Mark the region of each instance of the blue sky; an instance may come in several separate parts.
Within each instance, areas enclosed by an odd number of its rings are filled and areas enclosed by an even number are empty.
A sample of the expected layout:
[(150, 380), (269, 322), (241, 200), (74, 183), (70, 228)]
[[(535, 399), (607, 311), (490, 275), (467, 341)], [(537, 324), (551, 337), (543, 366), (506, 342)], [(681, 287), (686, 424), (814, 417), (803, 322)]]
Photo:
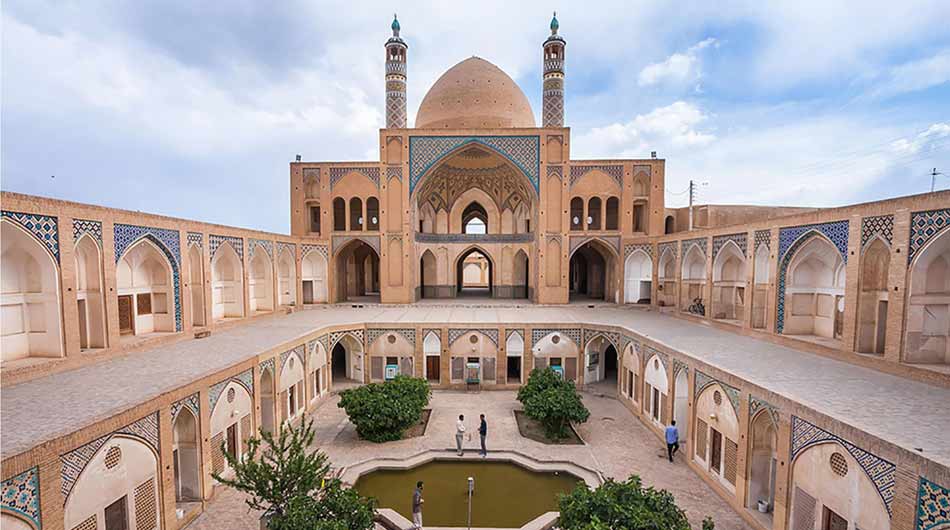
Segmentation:
[[(190, 2), (182, 0), (143, 0), (139, 2), (7, 0), (2, 13), (2, 189), (278, 232), (289, 231), (289, 163), (298, 152), (308, 161), (377, 159), (377, 129), (384, 124), (383, 43), (388, 37), (392, 11), (397, 9), (409, 50), (409, 122), (429, 86), (451, 65), (474, 54), (492, 61), (515, 78), (540, 116), (540, 43), (546, 38), (552, 9), (557, 8), (562, 34), (567, 40), (566, 123), (572, 128), (573, 158), (646, 157), (654, 150), (667, 160), (667, 205), (683, 206), (688, 179), (703, 181), (700, 202), (832, 206), (928, 191), (932, 166), (950, 175), (950, 5), (946, 0), (891, 2), (873, 1), (701, 2), (608, 2), (596, 3), (482, 2), (464, 9), (452, 2)], [(950, 189), (950, 176), (938, 177), (938, 188)]]

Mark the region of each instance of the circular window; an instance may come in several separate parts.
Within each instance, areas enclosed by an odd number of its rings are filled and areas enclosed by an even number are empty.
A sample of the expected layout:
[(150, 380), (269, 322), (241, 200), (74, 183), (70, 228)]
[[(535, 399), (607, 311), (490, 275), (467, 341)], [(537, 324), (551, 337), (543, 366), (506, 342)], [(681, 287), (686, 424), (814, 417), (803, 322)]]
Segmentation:
[(117, 446), (111, 446), (107, 451), (105, 458), (105, 464), (107, 468), (111, 470), (116, 467), (119, 463), (121, 459), (121, 449)]
[(720, 391), (716, 390), (713, 395), (713, 399), (716, 405), (718, 406), (722, 404), (722, 396)]
[(838, 475), (843, 477), (847, 475), (848, 471), (848, 465), (846, 460), (844, 456), (838, 452), (834, 452), (830, 457), (829, 463), (831, 468), (834, 473)]
[(235, 399), (236, 393), (234, 388), (230, 388), (228, 391), (227, 396), (227, 402), (229, 403), (233, 403), (234, 399)]
[(472, 334), (469, 339), (470, 341), (470, 343), (475, 344), (478, 342), (478, 336), (474, 334)]
[(558, 344), (560, 341), (560, 336), (556, 334), (551, 339), (553, 344)]
[(396, 341), (396, 336), (393, 334), (389, 334), (387, 338), (388, 343), (390, 344), (394, 344)]
[(658, 370), (660, 365), (659, 361), (658, 359), (654, 359), (654, 368)]

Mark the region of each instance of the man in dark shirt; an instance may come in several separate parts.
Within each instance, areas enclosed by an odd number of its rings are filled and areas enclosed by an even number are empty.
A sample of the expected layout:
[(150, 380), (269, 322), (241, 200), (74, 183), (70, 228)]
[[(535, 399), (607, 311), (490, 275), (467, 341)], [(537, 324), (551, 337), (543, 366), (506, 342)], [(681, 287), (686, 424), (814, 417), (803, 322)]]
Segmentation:
[(481, 449), (480, 453), (482, 457), (486, 457), (487, 455), (486, 441), (487, 433), (487, 423), (484, 414), (480, 414), (480, 421), (479, 432), (481, 444)]
[(425, 501), (422, 497), (423, 487), (423, 481), (418, 481), (416, 489), (414, 491), (412, 499), (412, 507), (413, 529), (422, 529), (423, 525), (422, 518), (422, 505)]

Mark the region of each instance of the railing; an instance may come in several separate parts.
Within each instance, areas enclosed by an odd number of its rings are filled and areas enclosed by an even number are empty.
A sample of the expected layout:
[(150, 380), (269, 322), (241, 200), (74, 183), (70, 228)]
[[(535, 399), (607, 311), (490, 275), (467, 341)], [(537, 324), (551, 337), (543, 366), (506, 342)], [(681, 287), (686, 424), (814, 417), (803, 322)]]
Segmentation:
[(527, 243), (535, 242), (535, 235), (532, 233), (510, 234), (442, 234), (415, 232), (415, 241), (421, 243)]

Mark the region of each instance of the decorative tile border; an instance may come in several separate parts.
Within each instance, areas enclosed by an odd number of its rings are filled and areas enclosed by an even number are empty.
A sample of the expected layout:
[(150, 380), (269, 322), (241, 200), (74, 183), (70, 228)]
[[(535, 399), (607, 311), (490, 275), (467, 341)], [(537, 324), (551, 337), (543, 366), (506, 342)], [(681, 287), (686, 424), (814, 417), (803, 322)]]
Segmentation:
[(621, 241), (621, 236), (598, 236), (570, 235), (570, 255), (572, 255), (578, 248), (591, 241), (597, 240), (614, 249), (618, 256), (622, 254)]
[(749, 413), (750, 423), (755, 417), (759, 411), (763, 410), (767, 411), (776, 427), (779, 422), (778, 410), (775, 406), (763, 399), (754, 396), (750, 393), (749, 398), (750, 415)]
[(698, 399), (702, 391), (710, 385), (717, 384), (722, 387), (731, 403), (737, 418), (739, 417), (739, 398), (740, 390), (722, 381), (712, 377), (697, 369), (694, 376), (694, 399)]
[[(209, 410), (212, 414), (215, 407), (225, 387), (232, 381), (237, 383), (244, 387), (252, 397), (254, 394), (254, 389), (253, 372), (251, 368), (239, 374), (228, 378), (210, 387), (209, 392)], [(262, 369), (266, 363), (270, 362), (271, 373), (274, 374), (273, 368), (275, 359), (271, 358), (261, 364)]]
[(87, 464), (103, 445), (115, 435), (124, 435), (137, 439), (147, 444), (155, 451), (156, 455), (160, 454), (159, 435), (158, 411), (151, 414), (116, 431), (70, 451), (60, 456), (61, 464), (61, 475), (62, 479), (61, 490), (65, 506), (71, 491)]
[(288, 243), (279, 241), (275, 244), (277, 245), (277, 253), (279, 257), (282, 254), (284, 250), (289, 250), (295, 262), (297, 257), (296, 254), (296, 244), (292, 243)]
[(587, 165), (570, 165), (570, 185), (573, 186), (577, 180), (581, 179), (587, 174), (593, 171), (600, 171), (606, 174), (615, 180), (619, 186), (623, 186), (623, 164), (591, 164)]
[(391, 333), (396, 333), (402, 336), (415, 348), (416, 342), (416, 334), (414, 328), (371, 328), (367, 330), (367, 346), (371, 347), (374, 342), (381, 336)]
[(402, 166), (395, 166), (391, 167), (386, 167), (386, 175), (387, 181), (394, 178), (402, 181), (402, 176), (403, 174), (402, 170)]
[(303, 367), (305, 365), (306, 355), (306, 347), (305, 343), (295, 347), (290, 350), (285, 351), (280, 354), (281, 375), (282, 374), (287, 362), (287, 360), (292, 354), (296, 354)]
[(31, 214), (1, 210), (0, 215), (20, 225), (36, 238), (50, 253), (56, 260), (58, 264), (60, 260), (59, 244), (58, 217), (35, 214)]
[(328, 355), (331, 355), (332, 353), (330, 346), (329, 338), (329, 334), (325, 334), (320, 336), (317, 340), (323, 345)]
[(847, 263), (847, 256), (849, 220), (826, 223), (807, 225), (780, 229), (778, 280), (776, 320), (776, 333), (782, 334), (784, 327), (785, 305), (785, 296), (788, 264), (799, 248), (813, 237), (821, 234), (828, 238), (838, 250), (844, 262)]
[(315, 251), (321, 255), (322, 255), (325, 260), (328, 260), (328, 250), (327, 245), (315, 244), (303, 244), (301, 252), (301, 259), (304, 259), (311, 251)]
[(739, 248), (744, 256), (747, 254), (747, 233), (739, 233), (737, 234), (732, 234), (728, 235), (716, 236), (713, 238), (712, 257), (715, 260), (723, 246), (730, 241), (734, 242)]
[(302, 173), (303, 183), (308, 184), (315, 182), (319, 187), (321, 180), (321, 170), (320, 166), (315, 168), (303, 168)]
[(917, 212), (913, 213), (911, 219), (909, 248), (908, 253), (908, 266), (911, 263), (914, 257), (926, 244), (929, 241), (950, 225), (950, 209), (941, 209), (922, 212)]
[(249, 260), (253, 258), (257, 247), (260, 247), (264, 249), (270, 259), (273, 260), (273, 242), (269, 240), (266, 240), (249, 238), (248, 243), (249, 248), (248, 251)]
[(172, 404), (171, 409), (171, 421), (174, 426), (178, 414), (183, 408), (187, 408), (192, 413), (193, 413), (196, 420), (201, 417), (200, 416), (199, 393), (195, 393)]
[(338, 236), (334, 235), (331, 240), (334, 254), (353, 240), (358, 240), (362, 241), (375, 250), (377, 254), (380, 254), (380, 239), (378, 235), (356, 236), (351, 235), (345, 236)]
[(40, 497), (39, 472), (37, 466), (3, 481), (0, 485), (0, 509), (5, 512), (11, 512), (31, 522), (36, 529), (42, 529), (42, 523)]
[(674, 261), (678, 258), (678, 247), (676, 241), (671, 241), (667, 242), (659, 243), (657, 247), (658, 256), (662, 259), (664, 253), (669, 252), (672, 254)]
[(766, 229), (767, 230), (757, 230), (754, 235), (755, 241), (755, 249), (757, 252), (759, 246), (764, 244), (771, 251), (771, 231)]
[(686, 256), (693, 246), (697, 246), (702, 252), (705, 258), (707, 254), (707, 239), (704, 237), (700, 238), (696, 238), (682, 241), (682, 255)]
[(173, 293), (175, 312), (175, 331), (182, 331), (182, 319), (180, 273), (181, 258), (180, 241), (180, 233), (176, 230), (115, 223), (114, 228), (114, 247), (116, 264), (123, 257), (124, 253), (141, 239), (148, 239), (165, 255), (171, 265), (173, 278)]
[(348, 335), (358, 341), (362, 349), (364, 346), (364, 331), (361, 327), (356, 329), (329, 333), (329, 345), (327, 348), (328, 352), (332, 352), (332, 349), (343, 337)]
[(896, 465), (882, 458), (870, 453), (839, 437), (805, 420), (793, 415), (792, 419), (791, 446), (791, 462), (802, 452), (809, 447), (828, 442), (835, 442), (844, 447), (856, 460), (874, 484), (885, 505), (889, 515), (891, 514), (891, 505), (894, 495)]
[(618, 356), (620, 353), (621, 340), (620, 333), (583, 328), (582, 332), (583, 336), (584, 348), (593, 340), (600, 336), (606, 338), (618, 351)]
[(461, 337), (470, 332), (476, 332), (483, 335), (496, 345), (496, 349), (498, 346), (498, 329), (488, 328), (471, 328), (467, 329), (448, 329), (449, 338), (448, 341), (449, 347)]
[(101, 245), (102, 243), (102, 222), (94, 220), (74, 219), (73, 222), (73, 240), (75, 244), (84, 234), (88, 234), (90, 236)]
[(216, 252), (221, 245), (225, 243), (229, 243), (238, 256), (243, 262), (243, 239), (238, 237), (218, 235), (210, 234), (209, 239), (210, 257), (212, 261), (216, 254)]
[(563, 166), (559, 165), (548, 165), (547, 168), (547, 178), (556, 178), (563, 181)]
[(893, 244), (893, 233), (894, 215), (883, 215), (881, 216), (866, 217), (862, 219), (862, 228), (861, 241), (862, 249), (866, 246), (871, 239), (877, 236), (881, 237), (889, 246)]
[(188, 232), (186, 237), (188, 245), (193, 245), (199, 248), (203, 248), (203, 234), (198, 232)]
[(475, 144), (486, 147), (510, 161), (527, 177), (537, 193), (539, 192), (540, 162), (540, 136), (536, 135), (526, 136), (414, 136), (409, 138), (409, 169), (410, 175), (409, 192), (410, 196), (423, 176), (444, 158), (465, 145)]
[(935, 530), (947, 527), (943, 525), (950, 525), (950, 489), (943, 487), (920, 476), (917, 498), (917, 510), (915, 530)]
[(624, 247), (624, 259), (628, 258), (630, 254), (638, 250), (645, 252), (652, 260), (653, 256), (653, 244), (625, 244)]
[(673, 376), (674, 382), (681, 371), (685, 372), (687, 375), (689, 372), (689, 366), (685, 363), (676, 358), (673, 358)]
[(355, 166), (351, 167), (329, 167), (330, 181), (330, 190), (332, 191), (336, 183), (347, 175), (354, 172), (362, 175), (370, 179), (379, 189), (380, 181), (380, 168), (377, 166), (368, 167)]
[(559, 333), (565, 335), (571, 339), (579, 349), (583, 348), (582, 343), (582, 328), (566, 328), (562, 329), (558, 328), (537, 328), (532, 330), (531, 339), (532, 337), (532, 346), (536, 344), (541, 340), (547, 336), (554, 333)]

